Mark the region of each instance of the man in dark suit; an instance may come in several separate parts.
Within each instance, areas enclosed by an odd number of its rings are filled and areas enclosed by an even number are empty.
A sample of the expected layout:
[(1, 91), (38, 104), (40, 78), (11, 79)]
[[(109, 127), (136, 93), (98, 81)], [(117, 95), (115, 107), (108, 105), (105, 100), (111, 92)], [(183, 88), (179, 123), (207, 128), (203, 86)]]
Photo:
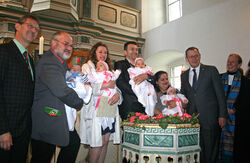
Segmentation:
[(55, 151), (56, 146), (60, 146), (61, 150), (58, 157), (57, 162), (74, 163), (77, 156), (80, 144), (80, 139), (75, 129), (72, 131), (69, 130), (67, 115), (65, 109), (65, 104), (78, 110), (82, 108), (83, 104), (83, 100), (77, 95), (75, 91), (67, 86), (65, 77), (68, 66), (66, 60), (70, 58), (73, 49), (72, 44), (72, 38), (67, 32), (57, 32), (52, 37), (50, 50), (44, 54), (38, 62), (36, 68), (36, 76), (34, 102), (32, 108), (32, 138), (31, 142), (32, 146), (32, 156), (31, 163), (50, 163), (52, 157)]
[[(116, 69), (120, 69), (121, 73), (119, 77), (116, 81), (117, 87), (121, 90), (123, 98), (123, 101), (121, 105), (119, 105), (119, 113), (122, 119), (122, 120), (126, 119), (129, 113), (132, 112), (138, 112), (145, 113), (145, 109), (142, 104), (138, 102), (138, 98), (137, 97), (133, 91), (130, 84), (129, 83), (130, 78), (127, 69), (131, 67), (134, 67), (135, 61), (138, 55), (138, 47), (136, 42), (129, 41), (131, 42), (126, 42), (124, 45), (124, 50), (125, 60), (115, 62), (114, 67)], [(150, 76), (146, 74), (141, 74), (134, 78), (135, 83), (139, 84), (140, 83), (145, 80), (149, 80)]]
[(201, 163), (206, 163), (217, 162), (218, 150), (219, 141), (220, 135), (220, 128), (224, 127), (226, 122), (227, 114), (224, 91), (223, 88), (219, 73), (215, 67), (201, 64), (200, 61), (201, 56), (198, 49), (195, 47), (191, 47), (186, 50), (186, 60), (190, 65), (191, 67), (181, 75), (181, 92), (188, 98), (189, 102), (187, 106), (187, 111), (190, 115), (194, 113), (199, 114), (200, 130), (200, 137), (201, 155), (200, 157)]
[(3, 163), (17, 163), (15, 162), (25, 163), (26, 161), (31, 128), (31, 109), (33, 100), (34, 90), (34, 67), (32, 59), (28, 53), (27, 48), (30, 44), (37, 36), (40, 29), (38, 20), (34, 17), (30, 15), (22, 16), (15, 25), (15, 30), (16, 30), (14, 39), (9, 43), (0, 45), (0, 162)]

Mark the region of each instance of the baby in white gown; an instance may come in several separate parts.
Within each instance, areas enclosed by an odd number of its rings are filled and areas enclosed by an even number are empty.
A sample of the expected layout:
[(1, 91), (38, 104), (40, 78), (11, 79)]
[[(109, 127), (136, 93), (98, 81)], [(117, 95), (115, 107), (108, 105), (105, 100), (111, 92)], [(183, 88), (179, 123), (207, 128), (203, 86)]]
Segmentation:
[(145, 107), (145, 111), (148, 115), (153, 116), (154, 114), (154, 108), (156, 104), (157, 100), (157, 96), (153, 85), (149, 82), (146, 80), (139, 84), (135, 84), (134, 80), (134, 76), (135, 77), (141, 74), (145, 74), (144, 73), (152, 75), (152, 68), (148, 66), (145, 65), (144, 60), (143, 58), (136, 58), (135, 61), (135, 67), (132, 67), (128, 69), (128, 71), (130, 78), (129, 84), (130, 84), (133, 91), (137, 97), (139, 102)]
[[(87, 104), (90, 100), (92, 93), (92, 89), (90, 86), (86, 86), (85, 83), (89, 81), (88, 80), (87, 75), (82, 74), (78, 72), (74, 71), (74, 69), (71, 69), (71, 71), (67, 71), (66, 74), (66, 84), (71, 88), (75, 90), (79, 97), (83, 99), (84, 103)], [(65, 104), (66, 113), (68, 122), (69, 130), (72, 131), (74, 130), (75, 123), (77, 115), (77, 113), (76, 109), (70, 107)]]
[[(101, 85), (97, 83), (106, 83), (110, 81), (110, 80), (114, 80), (115, 81), (119, 76), (121, 72), (120, 70), (113, 71), (109, 71), (109, 68), (106, 62), (102, 61), (98, 61), (96, 65), (96, 72), (94, 72), (94, 71), (89, 74), (88, 75), (88, 79), (91, 84), (93, 88), (93, 96), (95, 103), (95, 108), (97, 111), (100, 103), (101, 97), (102, 96), (104, 96), (110, 98), (116, 93), (117, 93), (117, 88), (115, 87), (114, 89), (108, 88), (107, 88), (103, 90), (99, 89), (95, 89), (96, 87), (96, 85)], [(106, 130), (106, 128), (109, 128), (109, 130), (112, 130), (114, 125), (113, 123), (115, 122), (115, 117), (97, 117), (100, 119), (103, 130)], [(118, 111), (118, 106), (117, 108), (117, 113)], [(96, 91), (99, 90), (101, 91)]]
[(164, 95), (160, 97), (161, 101), (163, 105), (167, 105), (167, 102), (173, 100), (176, 102), (176, 107), (174, 108), (169, 108), (167, 107), (161, 112), (165, 115), (173, 114), (177, 113), (181, 116), (182, 116), (184, 111), (182, 105), (182, 103), (186, 104), (188, 103), (188, 99), (182, 94), (178, 93), (177, 95), (176, 90), (174, 87), (169, 87), (167, 91), (167, 95)]

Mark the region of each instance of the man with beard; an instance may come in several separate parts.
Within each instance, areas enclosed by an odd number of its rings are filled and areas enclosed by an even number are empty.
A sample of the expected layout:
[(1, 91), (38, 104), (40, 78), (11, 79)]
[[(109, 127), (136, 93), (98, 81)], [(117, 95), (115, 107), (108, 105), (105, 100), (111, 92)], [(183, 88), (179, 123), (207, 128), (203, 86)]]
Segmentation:
[(31, 142), (32, 146), (32, 156), (31, 163), (50, 163), (52, 157), (55, 151), (56, 146), (62, 147), (56, 162), (61, 162), (74, 163), (77, 156), (80, 144), (80, 140), (76, 130), (70, 132), (69, 130), (65, 108), (65, 104), (78, 110), (82, 108), (83, 104), (83, 100), (79, 97), (75, 91), (67, 86), (65, 76), (68, 68), (66, 60), (70, 58), (72, 53), (72, 38), (67, 32), (56, 32), (52, 37), (50, 50), (43, 55), (36, 66), (36, 74), (34, 102), (32, 108), (32, 138)]
[(28, 147), (31, 131), (31, 109), (33, 100), (34, 92), (34, 67), (32, 59), (28, 53), (27, 48), (30, 44), (37, 36), (40, 29), (38, 19), (31, 15), (26, 15), (21, 17), (15, 25), (15, 38), (8, 43), (0, 45), (0, 163), (13, 163), (17, 162), (24, 163), (26, 162)]

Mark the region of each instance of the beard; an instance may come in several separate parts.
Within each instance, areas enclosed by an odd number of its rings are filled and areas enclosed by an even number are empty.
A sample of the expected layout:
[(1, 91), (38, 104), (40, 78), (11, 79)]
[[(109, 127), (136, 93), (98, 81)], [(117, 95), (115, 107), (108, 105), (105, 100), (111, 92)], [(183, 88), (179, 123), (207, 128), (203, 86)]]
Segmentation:
[(69, 59), (71, 56), (72, 51), (70, 51), (66, 49), (62, 52), (61, 53), (60, 49), (56, 49), (54, 50), (57, 55), (62, 59), (65, 61)]
[(65, 52), (63, 53), (62, 53), (61, 57), (63, 60), (67, 60), (71, 57), (71, 53)]

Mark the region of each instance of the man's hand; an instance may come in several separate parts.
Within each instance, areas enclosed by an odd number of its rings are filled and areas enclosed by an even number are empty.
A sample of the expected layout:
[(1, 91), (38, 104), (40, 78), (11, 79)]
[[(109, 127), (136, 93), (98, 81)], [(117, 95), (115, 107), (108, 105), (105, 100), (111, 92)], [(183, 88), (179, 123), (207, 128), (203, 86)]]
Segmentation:
[(233, 109), (227, 108), (228, 112), (229, 115), (234, 114), (235, 114), (235, 109)]
[(112, 105), (118, 102), (120, 98), (120, 94), (119, 93), (115, 93), (108, 101), (108, 104), (111, 105)]
[(10, 150), (12, 145), (13, 145), (11, 133), (10, 135), (10, 132), (6, 132), (8, 133), (5, 133), (1, 135), (0, 136), (0, 148), (4, 149), (5, 150)]
[(134, 76), (134, 80), (135, 84), (139, 84), (138, 85), (145, 80), (149, 79), (148, 78), (148, 76), (145, 72), (144, 74), (141, 74), (135, 77)]
[(219, 118), (219, 124), (221, 128), (225, 127), (227, 119), (225, 118)]

